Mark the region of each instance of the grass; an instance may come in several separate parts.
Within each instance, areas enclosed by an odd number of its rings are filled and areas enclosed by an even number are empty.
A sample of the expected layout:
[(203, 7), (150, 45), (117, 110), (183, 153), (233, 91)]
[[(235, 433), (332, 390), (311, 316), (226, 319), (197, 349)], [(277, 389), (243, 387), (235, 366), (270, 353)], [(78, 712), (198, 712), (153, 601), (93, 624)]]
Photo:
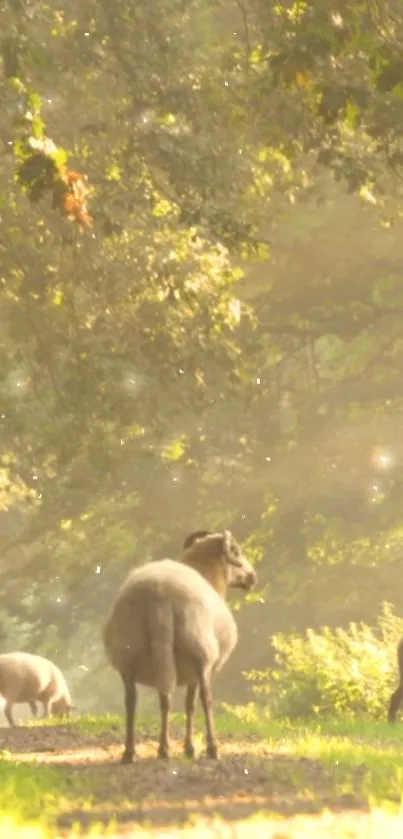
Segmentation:
[(272, 721), (258, 715), (255, 706), (251, 705), (245, 709), (241, 707), (228, 707), (227, 714), (219, 721), (222, 733), (230, 736), (234, 728), (234, 719), (239, 723), (238, 733), (263, 738), (270, 748), (278, 754), (290, 754), (301, 757), (308, 756), (332, 772), (336, 789), (347, 791), (356, 791), (369, 801), (386, 806), (393, 804), (400, 806), (403, 796), (403, 725), (391, 727), (386, 721), (374, 721), (366, 718), (344, 721), (331, 720), (294, 723), (290, 720)]
[[(149, 807), (151, 815), (135, 826), (135, 834), (151, 835), (147, 827), (149, 817), (153, 835), (175, 836), (184, 817), (170, 817), (164, 825), (164, 811), (160, 810), (159, 823), (153, 821), (153, 815), (160, 806), (172, 807), (187, 791), (186, 783), (193, 782), (191, 796), (201, 795), (199, 787), (205, 785), (205, 800), (220, 794), (223, 801), (234, 807), (251, 799), (249, 816), (236, 818), (237, 836), (258, 839), (334, 836), (341, 839), (387, 835), (391, 837), (403, 836), (403, 725), (367, 720), (293, 723), (288, 720), (271, 720), (251, 706), (227, 708), (216, 715), (217, 733), (224, 749), (218, 770), (203, 761), (190, 764), (177, 752), (168, 767), (153, 759), (155, 748), (136, 767), (122, 768), (114, 761), (106, 766), (58, 767), (16, 760), (11, 753), (3, 752), (0, 761), (0, 831), (11, 839), (44, 839), (61, 835), (56, 823), (63, 814), (79, 811), (85, 814), (84, 827), (86, 836), (106, 835), (99, 826), (89, 827), (93, 816), (96, 821), (101, 806), (111, 815), (110, 836), (114, 835), (113, 813), (124, 823), (134, 806)], [(118, 717), (88, 715), (67, 723), (75, 734), (100, 738), (114, 728), (122, 734), (122, 720)], [(181, 832), (196, 839), (223, 834), (227, 816), (216, 819), (205, 815), (201, 807), (186, 812), (193, 823)], [(144, 737), (156, 740), (159, 719), (143, 719), (139, 728)], [(270, 789), (270, 803), (253, 802), (257, 783), (262, 789)], [(173, 714), (173, 739), (183, 736), (183, 715)], [(197, 746), (203, 745), (203, 720), (199, 716)], [(172, 779), (176, 772), (183, 785), (179, 794)], [(70, 825), (62, 831), (64, 836), (76, 834)], [(164, 791), (162, 804), (156, 801), (162, 783)], [(318, 814), (305, 815), (309, 807)], [(37, 722), (26, 728), (37, 728)]]
[[(113, 728), (118, 728), (123, 731), (123, 722), (120, 716), (112, 714), (97, 715), (93, 714), (87, 714), (80, 716), (74, 717), (67, 720), (65, 719), (59, 721), (64, 725), (73, 726), (75, 730), (90, 734), (101, 734), (109, 731)], [(28, 720), (23, 724), (28, 728), (36, 728), (40, 727), (51, 728), (55, 725), (55, 719), (51, 717), (47, 717), (46, 719), (34, 718)], [(154, 721), (154, 725), (159, 723), (155, 719), (150, 717), (143, 722), (143, 726), (145, 725), (149, 731), (150, 726)]]
[(0, 780), (1, 798), (0, 819), (0, 835), (6, 836), (10, 839), (17, 835), (24, 839), (42, 839), (44, 828), (52, 824), (57, 815), (62, 796), (67, 789), (67, 785), (59, 772), (47, 767), (36, 768), (30, 765), (15, 762), (8, 753), (3, 753), (0, 760)]

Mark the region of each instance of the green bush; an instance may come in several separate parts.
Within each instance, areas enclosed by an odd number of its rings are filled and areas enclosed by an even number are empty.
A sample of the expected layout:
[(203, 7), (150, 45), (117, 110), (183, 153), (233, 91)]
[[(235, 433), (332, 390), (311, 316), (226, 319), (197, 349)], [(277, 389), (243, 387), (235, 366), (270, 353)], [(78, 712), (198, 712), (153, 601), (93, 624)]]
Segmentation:
[(397, 668), (396, 645), (403, 633), (403, 620), (396, 617), (390, 604), (384, 603), (376, 627), (372, 628), (362, 623), (350, 623), (347, 629), (338, 628), (334, 630), (324, 626), (318, 633), (309, 628), (304, 636), (277, 634), (272, 638), (276, 665), (272, 670), (248, 672), (245, 677), (252, 682), (254, 693), (268, 703), (272, 715), (291, 718), (328, 717), (352, 717), (367, 713), (374, 717), (385, 717), (390, 696), (397, 684)]

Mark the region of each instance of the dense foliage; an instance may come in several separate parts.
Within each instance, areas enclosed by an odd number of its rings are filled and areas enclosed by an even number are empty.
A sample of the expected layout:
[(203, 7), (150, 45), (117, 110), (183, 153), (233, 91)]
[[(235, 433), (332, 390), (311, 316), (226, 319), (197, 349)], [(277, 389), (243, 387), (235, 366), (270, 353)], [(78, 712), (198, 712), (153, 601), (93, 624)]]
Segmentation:
[(388, 605), (384, 604), (375, 630), (362, 623), (350, 623), (346, 629), (339, 627), (332, 631), (328, 626), (318, 631), (309, 628), (304, 635), (277, 633), (272, 640), (277, 668), (264, 671), (253, 671), (248, 674), (256, 696), (266, 704), (270, 715), (293, 719), (324, 718), (349, 718), (362, 715), (385, 719), (391, 695), (398, 683), (398, 671), (396, 663), (396, 645), (403, 632), (403, 619), (396, 617)]
[(233, 666), (265, 666), (268, 633), (362, 619), (373, 622), (384, 598), (403, 608), (395, 582), (401, 566), (402, 429), (401, 254), (401, 53), (403, 12), (397, 2), (352, 3), (277, 3), (248, 0), (133, 3), (80, 0), (63, 9), (56, 3), (5, 1), (0, 9), (2, 115), (0, 168), (1, 556), (3, 645), (36, 647), (92, 668), (99, 651), (99, 624), (115, 588), (131, 564), (166, 553), (176, 555), (187, 531), (202, 527), (232, 527), (259, 562), (263, 591), (240, 612), (241, 642)]

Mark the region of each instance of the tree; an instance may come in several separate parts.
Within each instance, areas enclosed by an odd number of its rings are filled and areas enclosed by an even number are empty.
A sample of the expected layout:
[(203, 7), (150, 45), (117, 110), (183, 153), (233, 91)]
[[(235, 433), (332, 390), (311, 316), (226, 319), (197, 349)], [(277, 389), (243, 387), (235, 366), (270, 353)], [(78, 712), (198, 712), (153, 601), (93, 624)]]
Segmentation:
[[(399, 85), (380, 93), (381, 57), (398, 44), (400, 11), (389, 3), (370, 8), (346, 2), (338, 11), (315, 4), (207, 3), (155, 2), (138, 8), (122, 1), (114, 8), (87, 0), (61, 11), (52, 4), (4, 4), (1, 91), (5, 102), (0, 180), (1, 317), (2, 573), (14, 634), (43, 648), (43, 626), (52, 647), (61, 642), (72, 658), (92, 640), (118, 580), (133, 563), (165, 554), (177, 555), (184, 535), (192, 528), (231, 526), (260, 560), (260, 580), (267, 584), (266, 603), (251, 603), (240, 616), (242, 646), (232, 665), (235, 680), (241, 657), (249, 659), (251, 637), (306, 624), (373, 618), (382, 599), (392, 599), (399, 560), (401, 473), (398, 455), (401, 401), (399, 188), (386, 144), (398, 147)], [(84, 194), (91, 223), (81, 224), (70, 174), (77, 172), (90, 192)], [(396, 227), (379, 226), (378, 197), (384, 218), (394, 215)], [(268, 649), (262, 640), (254, 652), (257, 666)], [(385, 100), (396, 121), (393, 131), (386, 119)], [(369, 202), (345, 194), (345, 182)], [(375, 114), (384, 132), (375, 137)], [(342, 174), (337, 186), (328, 174)]]

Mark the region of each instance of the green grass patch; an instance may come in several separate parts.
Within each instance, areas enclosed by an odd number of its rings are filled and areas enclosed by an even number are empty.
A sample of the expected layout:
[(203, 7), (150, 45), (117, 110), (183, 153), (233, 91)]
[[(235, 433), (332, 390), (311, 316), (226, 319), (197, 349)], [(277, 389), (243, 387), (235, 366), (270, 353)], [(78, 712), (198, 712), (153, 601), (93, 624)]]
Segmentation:
[[(46, 839), (60, 833), (56, 826), (58, 815), (70, 809), (79, 802), (83, 809), (90, 811), (95, 802), (92, 795), (91, 780), (87, 778), (84, 785), (80, 778), (72, 778), (64, 769), (54, 768), (14, 760), (11, 754), (3, 752), (0, 759), (0, 835), (12, 839)], [(105, 836), (105, 829), (95, 824), (86, 835)]]
[(85, 714), (70, 720), (70, 724), (74, 726), (76, 729), (84, 734), (90, 734), (94, 735), (101, 734), (117, 729), (123, 732), (123, 720), (119, 715), (107, 714), (101, 716), (92, 714)]
[[(47, 728), (51, 728), (56, 725), (61, 725), (71, 727), (83, 733), (92, 734), (101, 734), (117, 727), (123, 729), (123, 721), (120, 716), (111, 714), (100, 715), (90, 714), (82, 714), (84, 715), (73, 716), (69, 718), (62, 719), (50, 716), (44, 719), (38, 719), (30, 718), (23, 722), (24, 727), (31, 728), (43, 727)], [(149, 722), (151, 722), (151, 716)]]
[(360, 795), (370, 802), (381, 804), (401, 804), (403, 797), (403, 725), (392, 726), (384, 721), (369, 720), (364, 718), (342, 722), (337, 720), (310, 721), (294, 723), (290, 720), (272, 720), (262, 715), (256, 707), (251, 704), (247, 706), (228, 706), (226, 715), (217, 715), (217, 728), (221, 736), (245, 736), (263, 740), (273, 754), (290, 754), (302, 758), (308, 758), (321, 764), (330, 773), (335, 793)]
[(40, 767), (14, 761), (11, 755), (3, 753), (0, 760), (1, 817), (9, 816), (20, 822), (33, 822), (41, 824), (50, 824), (58, 813), (61, 801), (67, 793), (68, 787), (60, 771), (47, 767)]

